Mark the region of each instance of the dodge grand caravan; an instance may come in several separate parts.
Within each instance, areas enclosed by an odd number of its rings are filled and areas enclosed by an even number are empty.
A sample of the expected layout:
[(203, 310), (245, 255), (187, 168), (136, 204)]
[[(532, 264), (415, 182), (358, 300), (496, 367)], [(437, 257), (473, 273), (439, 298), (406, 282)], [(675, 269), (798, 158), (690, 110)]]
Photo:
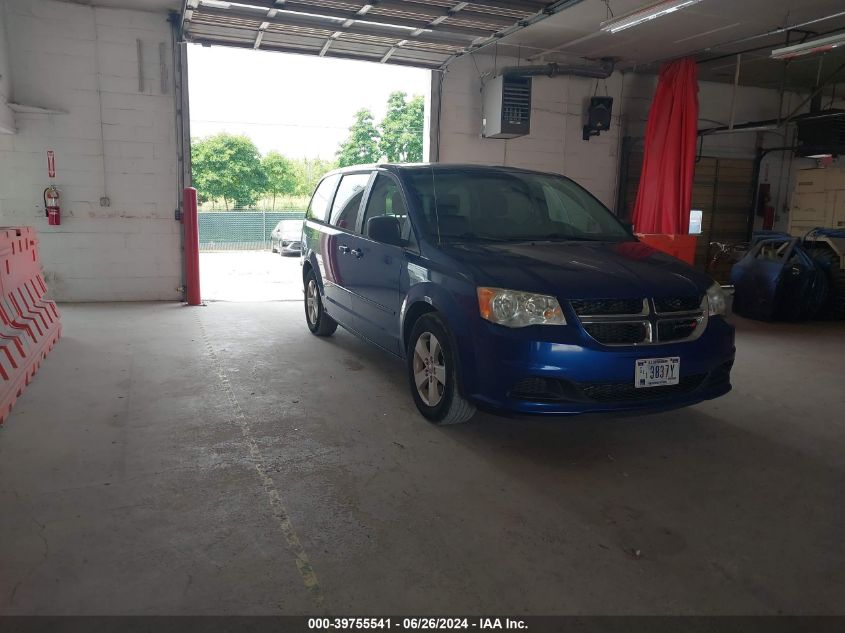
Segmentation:
[(328, 336), (341, 326), (405, 361), (412, 397), (423, 416), (439, 425), (467, 421), (478, 408), (507, 413), (563, 415), (596, 412), (664, 410), (690, 405), (728, 393), (734, 354), (734, 331), (724, 318), (726, 305), (721, 287), (695, 269), (638, 241), (595, 197), (566, 177), (509, 168), (436, 164), (353, 167), (330, 172), (316, 187), (303, 228), (302, 257), (306, 322), (313, 335)]

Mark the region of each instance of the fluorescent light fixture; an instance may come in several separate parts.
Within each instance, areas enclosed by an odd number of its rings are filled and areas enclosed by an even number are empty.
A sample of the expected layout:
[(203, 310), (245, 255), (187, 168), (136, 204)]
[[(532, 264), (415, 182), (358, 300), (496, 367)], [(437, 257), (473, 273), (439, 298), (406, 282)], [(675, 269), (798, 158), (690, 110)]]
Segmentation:
[(775, 124), (768, 125), (746, 126), (739, 125), (732, 128), (726, 127), (706, 132), (706, 135), (716, 135), (740, 133), (763, 132), (773, 132), (778, 130), (779, 126)]
[(634, 11), (625, 15), (607, 20), (601, 24), (601, 30), (610, 33), (615, 33), (641, 24), (677, 11), (698, 3), (702, 0), (664, 0)]
[(202, 0), (202, 6), (211, 8), (224, 9), (228, 9), (231, 7), (231, 3), (226, 1), (218, 0)]
[(772, 51), (771, 58), (778, 60), (789, 60), (795, 58), (826, 52), (845, 45), (845, 33), (840, 33), (835, 35), (811, 40), (798, 44), (778, 49)]
[(829, 153), (825, 153), (823, 154), (819, 154), (809, 155), (805, 157), (808, 158), (815, 159), (819, 160), (831, 158), (833, 157), (833, 155)]
[(371, 22), (365, 19), (354, 19), (355, 22), (376, 27), (409, 32), (410, 35), (418, 35), (421, 33), (427, 33), (432, 31), (429, 29), (420, 29), (416, 27), (378, 22)]

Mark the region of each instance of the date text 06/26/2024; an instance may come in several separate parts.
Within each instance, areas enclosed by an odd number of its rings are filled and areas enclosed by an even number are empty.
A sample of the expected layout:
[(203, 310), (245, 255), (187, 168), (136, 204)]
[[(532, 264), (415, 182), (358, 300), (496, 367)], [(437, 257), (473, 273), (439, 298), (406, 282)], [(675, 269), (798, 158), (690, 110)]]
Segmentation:
[(516, 618), (480, 617), (468, 618), (456, 617), (452, 618), (440, 617), (407, 617), (401, 618), (379, 617), (352, 617), (348, 618), (338, 617), (330, 618), (308, 618), (308, 630), (434, 630), (528, 630), (526, 621)]

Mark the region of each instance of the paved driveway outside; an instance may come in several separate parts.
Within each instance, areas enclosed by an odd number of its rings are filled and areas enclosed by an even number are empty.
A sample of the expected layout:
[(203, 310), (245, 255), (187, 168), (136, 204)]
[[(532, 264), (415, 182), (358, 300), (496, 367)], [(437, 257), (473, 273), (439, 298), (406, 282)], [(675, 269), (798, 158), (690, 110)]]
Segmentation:
[(248, 251), (204, 252), (200, 253), (201, 294), (203, 301), (302, 301), (302, 288), (300, 258), (295, 256), (283, 256), (269, 251)]

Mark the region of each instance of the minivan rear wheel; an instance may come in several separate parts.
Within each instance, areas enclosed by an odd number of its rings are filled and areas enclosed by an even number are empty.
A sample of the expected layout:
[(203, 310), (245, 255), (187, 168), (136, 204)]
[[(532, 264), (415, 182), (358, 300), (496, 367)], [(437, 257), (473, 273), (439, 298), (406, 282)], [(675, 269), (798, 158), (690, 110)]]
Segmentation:
[(467, 422), (476, 412), (476, 407), (461, 396), (458, 385), (455, 354), (447, 327), (441, 318), (434, 312), (422, 316), (413, 326), (406, 355), (409, 382), (413, 398), (420, 413), (431, 422), (440, 425), (449, 425)]
[(319, 290), (313, 269), (305, 275), (304, 282), (304, 303), (306, 319), (309, 330), (317, 336), (327, 337), (332, 335), (337, 330), (337, 323), (330, 317), (324, 311)]

